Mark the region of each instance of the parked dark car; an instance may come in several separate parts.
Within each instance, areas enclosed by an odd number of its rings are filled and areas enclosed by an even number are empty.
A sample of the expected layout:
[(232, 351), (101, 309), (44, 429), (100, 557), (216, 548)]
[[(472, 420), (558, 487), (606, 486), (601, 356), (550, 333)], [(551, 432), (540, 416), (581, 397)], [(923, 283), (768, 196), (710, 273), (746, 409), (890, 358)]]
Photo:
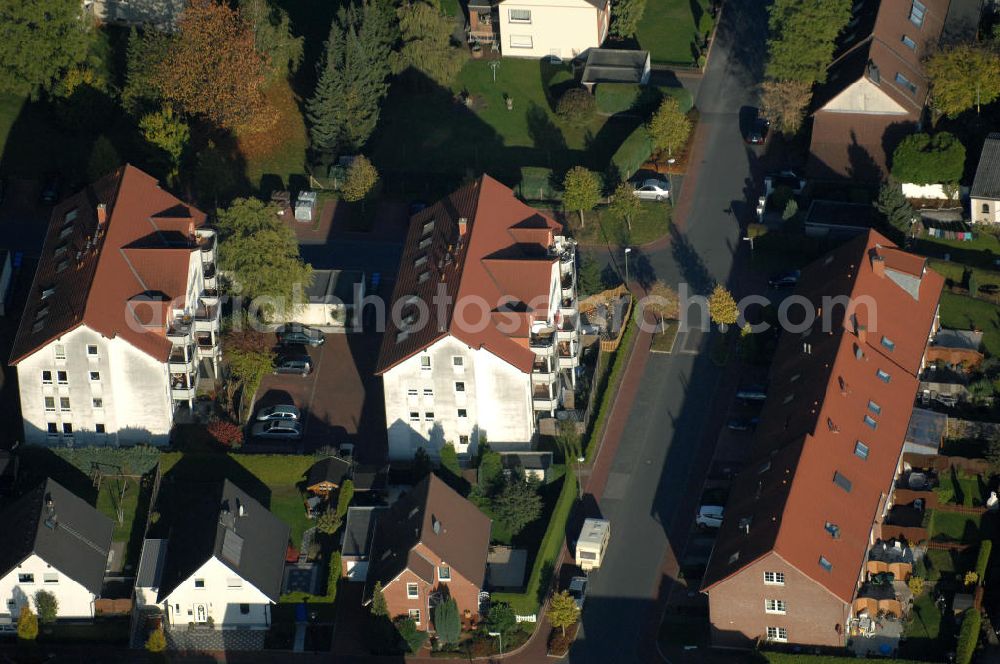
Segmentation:
[(796, 269), (783, 272), (772, 275), (768, 282), (769, 286), (774, 289), (792, 288), (797, 285), (801, 275), (801, 271)]
[(50, 174), (45, 177), (42, 189), (40, 194), (40, 198), (43, 203), (49, 204), (53, 204), (57, 202), (59, 198), (61, 186), (61, 180), (59, 174)]
[(311, 374), (313, 368), (311, 358), (305, 355), (296, 355), (294, 356), (284, 356), (278, 359), (275, 365), (274, 373), (279, 374), (298, 374), (304, 376)]
[(727, 428), (734, 431), (747, 432), (751, 432), (755, 430), (760, 418), (756, 417), (732, 417), (727, 422)]
[(276, 332), (279, 344), (286, 346), (291, 345), (301, 345), (313, 347), (317, 347), (325, 344), (325, 336), (321, 331), (307, 326), (296, 323), (289, 323), (279, 328)]
[(766, 399), (767, 395), (766, 390), (766, 386), (760, 385), (746, 385), (739, 388), (736, 397), (739, 399), (751, 401), (762, 401)]
[(765, 145), (768, 136), (770, 123), (767, 119), (761, 116), (759, 109), (753, 109), (753, 114), (745, 135), (745, 140), (748, 144), (755, 145)]
[(251, 436), (255, 438), (266, 439), (291, 440), (296, 440), (302, 437), (302, 426), (300, 422), (293, 420), (270, 420), (254, 423), (251, 429)]
[(585, 602), (588, 580), (586, 576), (578, 576), (572, 578), (567, 589), (568, 594), (573, 598), (579, 610), (582, 611)]

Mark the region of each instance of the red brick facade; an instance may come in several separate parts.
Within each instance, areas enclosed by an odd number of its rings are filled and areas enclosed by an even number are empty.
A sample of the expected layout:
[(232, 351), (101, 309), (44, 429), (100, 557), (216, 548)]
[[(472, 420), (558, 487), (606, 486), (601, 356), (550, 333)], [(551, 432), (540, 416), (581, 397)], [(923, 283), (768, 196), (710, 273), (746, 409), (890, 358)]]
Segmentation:
[[(460, 617), (464, 617), (467, 610), (472, 618), (478, 618), (479, 596), (480, 588), (466, 579), (454, 568), (450, 569), (451, 581), (441, 581), (437, 579), (442, 561), (424, 545), (418, 544), (413, 550), (434, 564), (435, 583), (429, 583), (410, 569), (404, 570), (398, 577), (383, 588), (383, 593), (391, 617), (408, 615), (410, 610), (420, 610), (418, 628), (422, 630), (430, 629), (429, 598), (432, 593), (440, 592), (455, 599)], [(408, 595), (408, 584), (417, 584), (417, 595), (414, 599)]]

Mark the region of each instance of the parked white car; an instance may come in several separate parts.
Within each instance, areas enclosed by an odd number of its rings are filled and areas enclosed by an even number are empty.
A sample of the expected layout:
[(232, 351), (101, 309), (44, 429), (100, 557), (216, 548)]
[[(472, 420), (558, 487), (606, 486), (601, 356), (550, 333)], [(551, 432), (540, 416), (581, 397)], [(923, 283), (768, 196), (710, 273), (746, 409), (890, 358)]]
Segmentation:
[(637, 186), (634, 191), (634, 195), (641, 200), (666, 201), (670, 198), (669, 184), (667, 181), (658, 179), (647, 179)]
[(258, 413), (256, 418), (258, 421), (277, 420), (300, 420), (300, 410), (293, 405), (273, 405), (261, 409)]
[(705, 528), (720, 528), (723, 520), (723, 513), (724, 509), (722, 506), (708, 505), (702, 505), (696, 518), (696, 525)]

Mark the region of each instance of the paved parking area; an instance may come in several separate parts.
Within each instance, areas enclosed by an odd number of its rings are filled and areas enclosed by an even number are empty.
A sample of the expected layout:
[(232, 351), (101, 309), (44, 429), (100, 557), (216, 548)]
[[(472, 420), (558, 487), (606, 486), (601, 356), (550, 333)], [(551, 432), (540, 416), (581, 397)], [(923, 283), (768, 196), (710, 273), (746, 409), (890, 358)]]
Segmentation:
[[(254, 412), (267, 405), (292, 403), (302, 410), (304, 431), (301, 449), (307, 453), (324, 446), (335, 446), (348, 442), (355, 444), (355, 455), (362, 463), (380, 463), (388, 455), (381, 378), (373, 375), (381, 334), (326, 334), (326, 343), (318, 348), (291, 350), (296, 353), (309, 353), (315, 368), (309, 376), (287, 375), (273, 375), (265, 377), (258, 392)], [(247, 446), (252, 450), (254, 445), (251, 441)]]

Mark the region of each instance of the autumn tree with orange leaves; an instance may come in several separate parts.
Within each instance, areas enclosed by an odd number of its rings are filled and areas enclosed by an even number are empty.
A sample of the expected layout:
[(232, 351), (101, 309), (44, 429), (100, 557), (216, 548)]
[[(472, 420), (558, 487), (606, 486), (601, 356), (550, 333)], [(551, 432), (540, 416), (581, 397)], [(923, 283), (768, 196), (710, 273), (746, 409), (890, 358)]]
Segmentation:
[(262, 91), (267, 70), (267, 57), (256, 52), (253, 28), (243, 16), (227, 4), (211, 0), (192, 0), (178, 21), (178, 30), (153, 78), (163, 97), (186, 114), (203, 117), (225, 128), (260, 130), (275, 120), (275, 113), (267, 113), (267, 105)]

